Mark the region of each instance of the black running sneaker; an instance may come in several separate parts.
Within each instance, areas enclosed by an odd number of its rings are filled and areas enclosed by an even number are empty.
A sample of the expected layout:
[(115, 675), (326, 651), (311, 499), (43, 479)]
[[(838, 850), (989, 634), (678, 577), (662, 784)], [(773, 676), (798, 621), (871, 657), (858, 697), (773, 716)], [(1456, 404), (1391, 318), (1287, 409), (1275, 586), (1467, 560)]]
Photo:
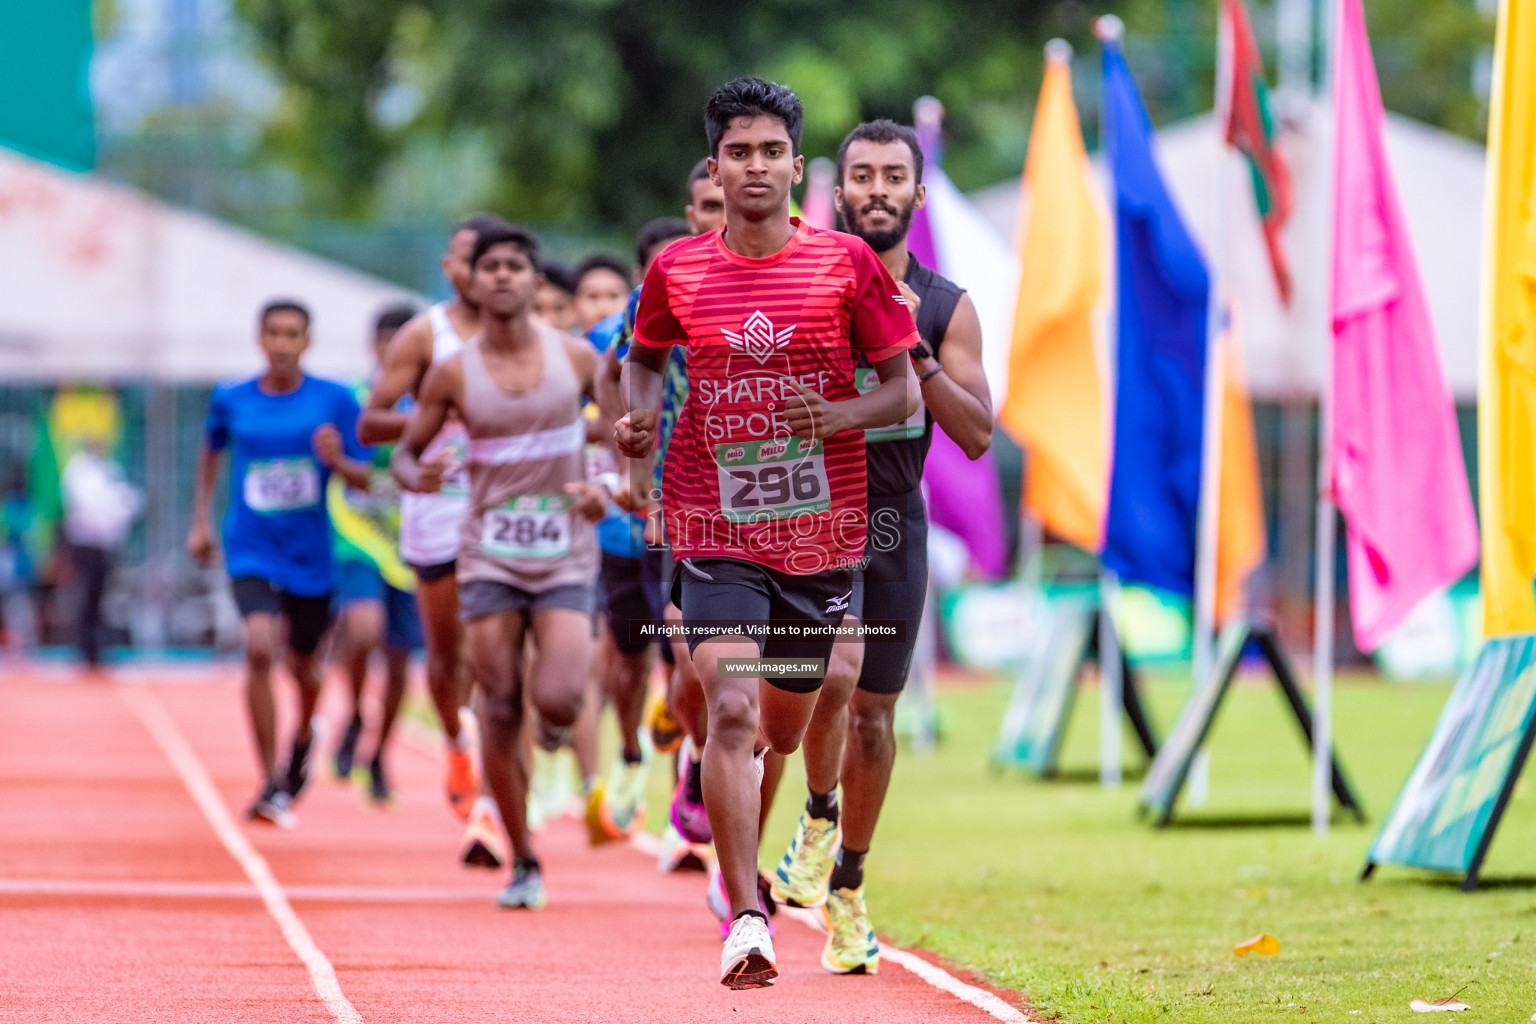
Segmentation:
[(335, 753), (334, 765), (337, 779), (348, 780), (353, 770), (357, 746), (363, 727), (363, 721), (360, 714), (355, 714), (349, 722)]
[(320, 735), (320, 722), (316, 720), (312, 722), (310, 738), (304, 742), (295, 737), (288, 764), (283, 773), (285, 791), (291, 800), (297, 798), (307, 784), (309, 778), (311, 753)]
[(268, 780), (256, 800), (248, 809), (246, 815), (250, 821), (263, 822), (285, 829), (292, 829), (295, 823), (289, 795), (277, 780)]
[(393, 799), (392, 791), (385, 776), (381, 754), (376, 754), (369, 764), (369, 798), (375, 805), (385, 805), (391, 803)]

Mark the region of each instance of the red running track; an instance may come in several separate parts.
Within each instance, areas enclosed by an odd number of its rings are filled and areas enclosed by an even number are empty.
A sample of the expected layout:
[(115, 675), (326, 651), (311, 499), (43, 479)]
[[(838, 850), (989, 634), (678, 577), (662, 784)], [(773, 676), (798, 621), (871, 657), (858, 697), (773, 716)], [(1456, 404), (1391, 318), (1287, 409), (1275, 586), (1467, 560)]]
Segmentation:
[[(144, 675), (109, 684), (52, 679), (7, 670), (0, 689), (0, 1014), (4, 1021), (154, 1021), (623, 1022), (985, 1022), (1026, 1018), (991, 994), (972, 988), (969, 995), (992, 1002), (989, 1014), (888, 961), (876, 977), (832, 977), (819, 968), (820, 936), (801, 921), (779, 919), (776, 945), (782, 976), (772, 989), (732, 994), (717, 983), (719, 939), (699, 874), (658, 875), (651, 859), (626, 846), (589, 849), (576, 822), (558, 822), (539, 839), (551, 901), (542, 913), (502, 912), (492, 905), (503, 876), (461, 868), (455, 858), (460, 829), (440, 795), (441, 761), (425, 749), (397, 743), (391, 766), (398, 801), (390, 811), (366, 810), (355, 789), (318, 777), (298, 806), (299, 826), (292, 833), (248, 825), (238, 817), (254, 791), (253, 759), (237, 680), (225, 670), (177, 679)], [(273, 883), (263, 892), (251, 879), (265, 863)]]

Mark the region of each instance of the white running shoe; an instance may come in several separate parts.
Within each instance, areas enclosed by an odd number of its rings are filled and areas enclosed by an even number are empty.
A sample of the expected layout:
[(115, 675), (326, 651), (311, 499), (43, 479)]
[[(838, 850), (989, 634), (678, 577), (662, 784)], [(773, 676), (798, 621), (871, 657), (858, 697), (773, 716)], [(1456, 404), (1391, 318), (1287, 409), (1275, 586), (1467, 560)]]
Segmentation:
[(765, 760), (769, 748), (765, 747), (760, 750), (753, 752), (754, 764), (759, 785), (763, 783), (765, 776), (766, 767)]
[(724, 943), (721, 959), (721, 984), (733, 990), (753, 989), (772, 986), (778, 974), (772, 941), (766, 920), (754, 914), (746, 914), (734, 921)]

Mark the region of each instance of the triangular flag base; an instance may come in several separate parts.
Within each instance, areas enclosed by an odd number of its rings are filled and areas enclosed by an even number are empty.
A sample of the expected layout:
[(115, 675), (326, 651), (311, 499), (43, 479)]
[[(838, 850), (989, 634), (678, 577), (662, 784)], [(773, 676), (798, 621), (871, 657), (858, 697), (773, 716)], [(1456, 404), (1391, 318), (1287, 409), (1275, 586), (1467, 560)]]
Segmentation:
[[(1256, 644), (1282, 692), (1310, 751), (1313, 743), (1313, 718), (1290, 664), (1273, 631), (1241, 619), (1222, 629), (1212, 670), (1186, 703), (1174, 728), (1155, 759), (1143, 783), (1138, 814), (1143, 818), (1150, 817), (1158, 828), (1166, 827), (1171, 821), (1176, 804), (1184, 788), (1195, 754), (1203, 747), (1219, 709), (1230, 688), (1243, 651), (1251, 639)], [(1338, 804), (1363, 823), (1365, 814), (1344, 777), (1335, 751), (1332, 755), (1332, 790)]]
[(1461, 890), (1473, 891), (1496, 830), (1536, 739), (1536, 634), (1520, 634), (1489, 639), (1446, 702), (1434, 732), (1370, 850), (1360, 879), (1369, 879), (1378, 864), (1395, 864), (1464, 874)]
[[(1048, 603), (1049, 619), (1044, 639), (1036, 656), (1030, 659), (1014, 688), (991, 759), (995, 768), (1020, 767), (1048, 780), (1058, 775), (1060, 753), (1085, 665), (1099, 660), (1098, 636), (1107, 625), (1097, 596), (1060, 599)], [(1124, 712), (1149, 762), (1157, 756), (1158, 744), (1140, 694), (1140, 677), (1118, 642)]]

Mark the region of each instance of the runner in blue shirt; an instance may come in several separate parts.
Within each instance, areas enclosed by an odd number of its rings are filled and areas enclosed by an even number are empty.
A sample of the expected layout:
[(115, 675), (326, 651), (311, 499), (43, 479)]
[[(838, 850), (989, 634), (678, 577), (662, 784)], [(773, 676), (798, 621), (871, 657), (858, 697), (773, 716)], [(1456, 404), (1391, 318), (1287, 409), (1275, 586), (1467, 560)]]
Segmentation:
[[(369, 487), (368, 453), (355, 438), (359, 404), (345, 385), (305, 375), (299, 362), (310, 341), (308, 310), (287, 300), (268, 303), (259, 317), (259, 343), (269, 364), (262, 376), (216, 388), (211, 397), (197, 473), (193, 525), (187, 542), (190, 555), (201, 563), (209, 563), (216, 552), (208, 520), (222, 452), (230, 450), (230, 496), (222, 534), (226, 567), (246, 631), (247, 700), (264, 782), (248, 817), (291, 828), (291, 802), (307, 781), (313, 717), (321, 686), (316, 648), (329, 623), (333, 577), (331, 528), (323, 496), (332, 471), (360, 490)], [(285, 631), (287, 664), (299, 687), (300, 715), (288, 766), (279, 774), (276, 765), (276, 718), (270, 670)]]

